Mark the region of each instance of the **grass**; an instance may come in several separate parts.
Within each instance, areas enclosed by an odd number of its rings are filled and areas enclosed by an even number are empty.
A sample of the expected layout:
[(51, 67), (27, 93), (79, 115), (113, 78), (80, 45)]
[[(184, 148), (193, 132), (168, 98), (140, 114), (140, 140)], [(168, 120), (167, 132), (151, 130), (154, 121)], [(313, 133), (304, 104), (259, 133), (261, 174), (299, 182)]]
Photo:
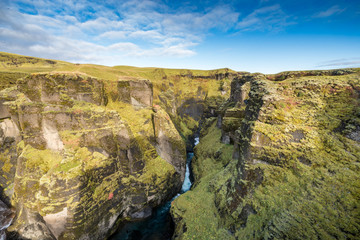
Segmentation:
[[(221, 222), (221, 218), (215, 205), (215, 199), (210, 187), (210, 182), (223, 168), (231, 159), (231, 145), (226, 145), (219, 142), (221, 134), (221, 130), (215, 127), (216, 123), (215, 122), (206, 130), (208, 131), (206, 135), (200, 139), (200, 143), (195, 147), (196, 159), (193, 159), (192, 166), (196, 180), (194, 188), (177, 198), (172, 204), (171, 212), (174, 217), (180, 216), (182, 218), (181, 222), (186, 224), (183, 228), (181, 224), (177, 225), (178, 231), (182, 232), (180, 239), (235, 239), (224, 229), (219, 229), (218, 227)], [(186, 229), (185, 233), (182, 229)]]

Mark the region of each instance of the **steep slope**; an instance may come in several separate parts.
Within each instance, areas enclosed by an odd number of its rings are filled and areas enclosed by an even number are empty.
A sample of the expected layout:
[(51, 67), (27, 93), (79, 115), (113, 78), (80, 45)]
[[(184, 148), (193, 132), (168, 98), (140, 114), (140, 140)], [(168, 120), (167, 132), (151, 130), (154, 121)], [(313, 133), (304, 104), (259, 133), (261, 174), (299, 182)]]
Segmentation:
[(76, 74), (53, 74), (32, 74), (17, 81), (17, 86), (5, 89), (0, 92), (0, 106), (1, 110), (0, 135), (1, 146), (0, 159), (0, 167), (3, 173), (0, 177), (0, 182), (4, 198), (16, 208), (17, 214), (13, 224), (8, 230), (26, 239), (102, 239), (112, 233), (123, 220), (142, 219), (150, 215), (153, 208), (170, 199), (180, 190), (185, 172), (185, 145), (166, 112), (159, 107), (152, 108), (153, 91), (152, 84), (148, 80), (134, 79), (115, 81), (104, 80)]
[(196, 181), (193, 189), (180, 197), (173, 203), (171, 211), (176, 223), (175, 239), (356, 239), (360, 233), (360, 188), (359, 169), (360, 149), (360, 75), (358, 69), (346, 70), (299, 72), (290, 72), (268, 76), (260, 74), (244, 75), (233, 80), (229, 101), (220, 109), (221, 115), (218, 119), (209, 117), (203, 127), (199, 145), (195, 149), (196, 158), (193, 165)]

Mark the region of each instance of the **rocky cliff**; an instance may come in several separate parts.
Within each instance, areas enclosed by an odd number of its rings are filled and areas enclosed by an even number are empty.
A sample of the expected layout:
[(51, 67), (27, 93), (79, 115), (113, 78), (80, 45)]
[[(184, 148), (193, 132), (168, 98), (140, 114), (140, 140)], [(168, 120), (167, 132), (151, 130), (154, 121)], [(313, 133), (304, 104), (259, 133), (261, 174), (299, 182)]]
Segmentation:
[(126, 221), (142, 219), (150, 215), (152, 209), (170, 198), (179, 191), (185, 170), (185, 144), (191, 146), (191, 137), (201, 125), (200, 142), (196, 147), (192, 167), (195, 181), (191, 190), (182, 195), (172, 203), (171, 213), (175, 222), (175, 239), (356, 239), (360, 234), (360, 187), (359, 183), (360, 135), (360, 69), (295, 72), (286, 72), (274, 75), (252, 74), (224, 69), (208, 71), (129, 67), (125, 66), (108, 67), (95, 65), (69, 63), (0, 53), (0, 188), (1, 200), (16, 209), (16, 216), (4, 205), (1, 211), (6, 212), (7, 217), (0, 220), (13, 221), (9, 229), (11, 237), (23, 239), (104, 239)]
[(225, 102), (230, 94), (230, 84), (232, 79), (239, 74), (229, 69), (221, 69), (208, 71), (190, 70), (183, 70), (155, 69), (148, 74), (144, 75), (154, 83), (154, 102), (166, 110), (177, 129), (186, 143), (188, 150), (192, 147), (193, 134), (198, 131), (199, 127), (204, 116), (212, 116), (217, 114), (216, 110), (218, 106)]
[(360, 233), (359, 211), (360, 183), (359, 179), (360, 139), (360, 72), (356, 70), (342, 70), (299, 72), (288, 72), (276, 75), (250, 74), (241, 74), (231, 82), (231, 95), (227, 103), (218, 109), (219, 117), (207, 118), (201, 132), (200, 143), (195, 149), (196, 158), (192, 164), (196, 182), (193, 189), (176, 199), (172, 206), (171, 212), (176, 222), (175, 239), (356, 239)]
[[(221, 104), (229, 97), (231, 81), (238, 73), (227, 68), (207, 71), (203, 70), (174, 69), (154, 68), (141, 68), (126, 66), (120, 66), (110, 67), (88, 64), (74, 64), (60, 61), (36, 58), (1, 52), (0, 53), (0, 90), (15, 85), (18, 78), (27, 76), (30, 73), (46, 72), (67, 73), (76, 73), (101, 79), (112, 81), (116, 81), (120, 79), (146, 79), (150, 80), (153, 86), (153, 103), (162, 107), (169, 115), (172, 121), (189, 148), (191, 147), (191, 139), (194, 132), (197, 131), (200, 121), (203, 115), (209, 116), (215, 113), (217, 106)], [(121, 93), (129, 100), (127, 90)], [(134, 83), (130, 88), (135, 88)]]
[(102, 239), (114, 232), (123, 221), (142, 219), (149, 216), (153, 208), (170, 199), (180, 190), (185, 170), (185, 145), (166, 112), (158, 106), (153, 108), (153, 87), (150, 81), (136, 78), (114, 81), (104, 80), (77, 74), (32, 74), (17, 81), (17, 86), (5, 89), (0, 92), (0, 135), (1, 147), (0, 158), (2, 198), (16, 207), (16, 217), (13, 224), (8, 230), (19, 238), (30, 239)]

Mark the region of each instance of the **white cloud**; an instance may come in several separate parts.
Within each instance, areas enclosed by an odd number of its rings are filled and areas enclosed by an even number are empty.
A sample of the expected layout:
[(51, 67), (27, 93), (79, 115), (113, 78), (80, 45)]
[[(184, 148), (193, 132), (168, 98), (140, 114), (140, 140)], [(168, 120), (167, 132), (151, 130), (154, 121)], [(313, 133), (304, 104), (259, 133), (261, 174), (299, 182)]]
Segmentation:
[(243, 31), (278, 31), (289, 25), (293, 24), (295, 23), (290, 20), (290, 16), (284, 13), (279, 4), (274, 5), (260, 8), (255, 10), (250, 14), (245, 17), (237, 24), (237, 28)]
[(122, 39), (126, 38), (127, 34), (127, 32), (125, 31), (108, 31), (106, 32), (105, 32), (99, 35), (99, 38), (105, 38), (113, 40), (115, 39), (116, 40)]
[[(238, 22), (240, 14), (229, 5), (220, 5), (198, 12), (194, 12), (188, 9), (178, 9), (174, 11), (160, 1), (154, 0), (130, 0), (120, 1), (114, 0), (98, 2), (85, 0), (72, 1), (68, 0), (17, 0), (11, 1), (4, 0), (0, 4), (0, 50), (48, 58), (54, 58), (76, 62), (86, 62), (109, 63), (109, 58), (118, 59), (145, 57), (188, 57), (196, 54), (194, 47), (203, 41), (212, 29), (225, 32), (232, 29), (237, 29), (242, 31), (255, 30), (277, 30), (289, 24), (288, 17), (281, 9), (279, 5), (275, 5), (258, 9)], [(120, 64), (115, 62), (111, 64)]]
[[(166, 5), (156, 1), (146, 0), (110, 1), (109, 6), (83, 0), (75, 1), (67, 0), (63, 1), (57, 0), (19, 0), (10, 5), (13, 10), (2, 7), (0, 11), (0, 36), (3, 40), (1, 44), (2, 51), (24, 51), (24, 54), (30, 54), (43, 57), (50, 57), (55, 56), (64, 60), (81, 62), (111, 55), (115, 53), (120, 56), (130, 56), (134, 57), (145, 56), (149, 57), (154, 56), (185, 57), (196, 54), (192, 48), (203, 40), (209, 29), (220, 29), (225, 31), (235, 25), (239, 15), (228, 6), (219, 6), (202, 13), (186, 12), (171, 12)], [(21, 11), (36, 13), (38, 14), (28, 14)], [(11, 3), (7, 1), (4, 5)]]
[(346, 58), (342, 59), (338, 59), (324, 62), (320, 63), (317, 67), (359, 67), (360, 65), (360, 58)]
[(330, 8), (324, 11), (322, 11), (314, 15), (315, 18), (324, 18), (339, 14), (343, 12), (344, 10), (345, 12), (345, 8), (343, 9), (336, 5), (335, 5)]
[(137, 45), (130, 42), (123, 42), (119, 43), (113, 44), (105, 48), (108, 50), (112, 50), (124, 52), (140, 52), (140, 48)]
[(139, 30), (137, 31), (131, 32), (128, 36), (132, 38), (138, 38), (151, 40), (149, 39), (163, 39), (166, 37), (158, 32), (159, 31), (154, 30), (142, 31), (144, 30)]
[(192, 56), (196, 54), (194, 51), (187, 49), (187, 47), (180, 44), (179, 45), (173, 46), (171, 46), (167, 48), (162, 49), (161, 55), (166, 55), (178, 57), (185, 57)]

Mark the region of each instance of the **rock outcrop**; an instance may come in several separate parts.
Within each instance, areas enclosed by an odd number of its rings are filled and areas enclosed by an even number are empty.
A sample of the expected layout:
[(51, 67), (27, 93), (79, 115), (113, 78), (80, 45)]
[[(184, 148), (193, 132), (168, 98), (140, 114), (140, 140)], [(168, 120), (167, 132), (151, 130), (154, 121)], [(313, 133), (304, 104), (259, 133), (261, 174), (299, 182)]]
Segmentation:
[(174, 201), (171, 209), (176, 225), (174, 239), (356, 239), (360, 233), (359, 216), (359, 170), (360, 148), (358, 135), (360, 123), (360, 76), (358, 70), (334, 70), (330, 71), (292, 72), (275, 75), (245, 74), (233, 80), (230, 99), (218, 110), (220, 114), (219, 119), (213, 117), (206, 119), (201, 132), (200, 144), (194, 149), (196, 157), (193, 161), (193, 169), (195, 176), (195, 187)]
[(72, 74), (32, 74), (27, 77), (19, 80), (16, 87), (6, 89), (0, 92), (1, 120), (0, 125), (1, 157), (0, 166), (3, 171), (0, 181), (1, 186), (4, 190), (3, 198), (8, 200), (16, 208), (17, 214), (13, 224), (8, 230), (25, 239), (103, 239), (113, 233), (122, 221), (147, 218), (151, 213), (153, 208), (170, 199), (180, 190), (185, 171), (185, 145), (172, 123), (167, 113), (160, 108), (154, 109), (152, 105), (153, 91), (151, 82), (147, 80), (131, 79), (115, 81), (107, 81), (90, 77)]

